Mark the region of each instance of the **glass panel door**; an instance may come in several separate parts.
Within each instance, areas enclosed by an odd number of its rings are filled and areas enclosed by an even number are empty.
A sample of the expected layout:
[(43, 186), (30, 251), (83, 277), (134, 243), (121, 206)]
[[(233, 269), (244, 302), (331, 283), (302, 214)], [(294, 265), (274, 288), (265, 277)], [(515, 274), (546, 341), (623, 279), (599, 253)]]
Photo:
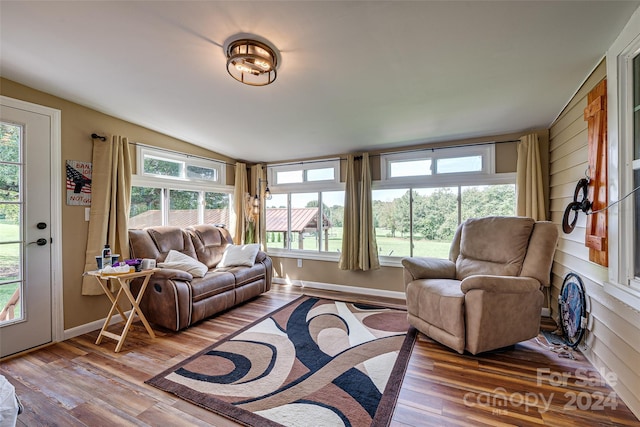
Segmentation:
[(22, 266), (23, 253), (22, 234), (20, 226), (22, 217), (21, 180), (22, 182), (21, 142), (23, 131), (22, 126), (6, 123), (0, 123), (0, 265), (0, 324), (19, 321), (23, 319), (24, 312), (22, 295), (24, 294), (23, 287)]
[(51, 161), (53, 142), (53, 124), (56, 119), (52, 110), (8, 98), (2, 97), (0, 107), (0, 357), (15, 354), (51, 342), (53, 337), (52, 278), (53, 271), (51, 246), (52, 240), (51, 230), (52, 186)]

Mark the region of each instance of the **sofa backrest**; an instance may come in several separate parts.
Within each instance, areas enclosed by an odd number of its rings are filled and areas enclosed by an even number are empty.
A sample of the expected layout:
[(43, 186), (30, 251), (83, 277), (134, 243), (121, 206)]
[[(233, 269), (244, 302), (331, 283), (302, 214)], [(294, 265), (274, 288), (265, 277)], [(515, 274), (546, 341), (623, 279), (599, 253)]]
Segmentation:
[(558, 226), (552, 222), (540, 221), (535, 223), (528, 247), (527, 252), (520, 275), (535, 278), (546, 287), (549, 287), (551, 283), (551, 270), (555, 252), (559, 236)]
[(452, 249), (452, 253), (458, 252), (456, 263), (456, 279), (461, 280), (472, 275), (520, 276), (529, 243), (534, 228), (535, 220), (523, 217), (486, 217), (470, 219), (463, 223), (459, 236), (459, 251)]
[(157, 226), (141, 229), (129, 229), (129, 241), (132, 258), (149, 258), (156, 259), (157, 262), (163, 262), (168, 254), (170, 250), (176, 250), (196, 259), (196, 254), (191, 237), (186, 231), (179, 227), (171, 226)]
[(230, 233), (227, 229), (208, 224), (192, 226), (187, 229), (191, 237), (195, 252), (198, 260), (206, 265), (210, 269), (215, 267), (220, 261), (227, 246), (233, 243)]

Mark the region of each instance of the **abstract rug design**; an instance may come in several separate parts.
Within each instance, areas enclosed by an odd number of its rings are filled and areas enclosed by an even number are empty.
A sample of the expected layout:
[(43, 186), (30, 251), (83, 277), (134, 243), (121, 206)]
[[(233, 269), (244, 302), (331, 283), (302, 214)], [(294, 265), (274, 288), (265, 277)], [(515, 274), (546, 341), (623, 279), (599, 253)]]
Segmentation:
[(243, 329), (151, 379), (147, 383), (243, 424), (251, 426), (385, 426), (389, 424), (417, 332), (407, 324), (405, 311), (303, 296)]

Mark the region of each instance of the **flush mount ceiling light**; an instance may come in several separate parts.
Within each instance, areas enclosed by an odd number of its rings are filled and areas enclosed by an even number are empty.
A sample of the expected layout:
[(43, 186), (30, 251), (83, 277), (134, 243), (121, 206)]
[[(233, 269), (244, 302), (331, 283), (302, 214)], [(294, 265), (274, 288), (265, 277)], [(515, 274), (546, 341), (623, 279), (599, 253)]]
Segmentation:
[(273, 83), (277, 76), (276, 68), (278, 64), (277, 56), (275, 49), (263, 42), (244, 38), (229, 43), (226, 49), (227, 63), (227, 71), (233, 78), (242, 83), (253, 86), (264, 86)]

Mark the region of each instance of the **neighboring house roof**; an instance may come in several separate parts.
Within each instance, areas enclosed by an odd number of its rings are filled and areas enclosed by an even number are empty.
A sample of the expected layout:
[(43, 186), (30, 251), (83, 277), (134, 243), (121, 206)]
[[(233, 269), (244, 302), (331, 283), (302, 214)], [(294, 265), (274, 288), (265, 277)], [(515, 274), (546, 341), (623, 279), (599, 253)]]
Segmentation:
[[(145, 212), (130, 218), (128, 223), (128, 227), (133, 229), (162, 224), (161, 210), (149, 210)], [(169, 210), (170, 225), (184, 227), (198, 223), (197, 210)], [(204, 213), (204, 223), (211, 224), (225, 224), (228, 228), (229, 216), (229, 209), (207, 209)]]
[[(291, 232), (302, 232), (306, 230), (310, 230), (317, 229), (317, 225), (318, 207), (312, 207), (308, 208), (295, 208), (291, 209)], [(287, 208), (268, 208), (266, 211), (266, 231), (284, 232), (288, 231), (287, 224)], [(332, 226), (325, 215), (323, 215), (323, 230)]]
[[(317, 229), (317, 225), (318, 207), (312, 207), (310, 208), (299, 208), (291, 209), (291, 231), (296, 232), (300, 232)], [(288, 230), (287, 225), (287, 208), (269, 208), (266, 212), (266, 231), (286, 232)], [(162, 224), (161, 210), (148, 210), (129, 219), (128, 227), (133, 229)], [(170, 224), (176, 226), (184, 227), (198, 223), (197, 210), (172, 210), (169, 212)], [(226, 224), (228, 227), (229, 209), (211, 209), (205, 211), (205, 215), (204, 222), (212, 224)], [(327, 217), (323, 215), (323, 230), (332, 226)]]

